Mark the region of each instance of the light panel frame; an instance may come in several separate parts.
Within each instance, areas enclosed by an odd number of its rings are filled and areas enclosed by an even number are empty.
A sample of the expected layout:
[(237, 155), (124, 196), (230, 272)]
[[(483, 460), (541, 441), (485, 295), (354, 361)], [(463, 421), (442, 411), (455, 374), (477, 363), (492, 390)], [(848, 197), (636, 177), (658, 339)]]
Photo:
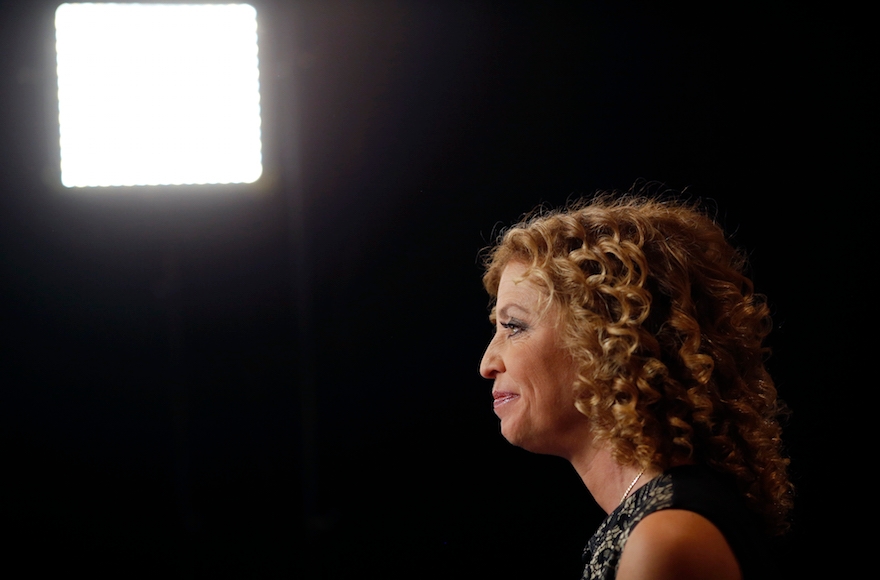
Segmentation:
[(259, 63), (256, 8), (249, 4), (179, 4), (67, 3), (59, 6), (55, 14), (61, 181), (66, 188), (253, 183), (263, 174), (262, 156)]

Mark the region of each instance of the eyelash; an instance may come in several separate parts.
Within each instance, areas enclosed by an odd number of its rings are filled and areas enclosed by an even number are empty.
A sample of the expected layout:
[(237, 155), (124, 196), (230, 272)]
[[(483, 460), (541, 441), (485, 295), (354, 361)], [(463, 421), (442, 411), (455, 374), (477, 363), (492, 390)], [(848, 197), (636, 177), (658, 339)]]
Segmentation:
[(504, 323), (500, 323), (500, 326), (506, 330), (510, 331), (509, 336), (514, 336), (519, 334), (526, 329), (525, 325), (517, 321), (511, 321)]

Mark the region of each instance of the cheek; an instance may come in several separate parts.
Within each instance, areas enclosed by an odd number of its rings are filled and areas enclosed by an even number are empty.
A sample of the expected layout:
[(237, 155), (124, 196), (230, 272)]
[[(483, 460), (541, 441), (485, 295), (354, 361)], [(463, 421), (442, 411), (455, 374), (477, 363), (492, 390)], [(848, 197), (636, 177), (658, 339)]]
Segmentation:
[(543, 396), (547, 399), (561, 412), (566, 412), (574, 409), (575, 396), (574, 393), (574, 382), (576, 374), (574, 372), (569, 361), (561, 360), (557, 360), (546, 369), (545, 382), (546, 387)]
[(533, 369), (528, 386), (530, 391), (530, 396), (533, 405), (543, 413), (552, 414), (555, 410), (560, 408), (564, 396), (563, 389), (559, 382), (559, 376), (553, 372), (552, 368)]

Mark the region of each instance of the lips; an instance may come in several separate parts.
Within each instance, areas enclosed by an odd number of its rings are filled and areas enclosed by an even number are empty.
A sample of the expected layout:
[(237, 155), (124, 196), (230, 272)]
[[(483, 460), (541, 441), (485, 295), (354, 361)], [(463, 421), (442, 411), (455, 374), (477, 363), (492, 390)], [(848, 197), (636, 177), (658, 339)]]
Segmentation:
[(502, 406), (520, 397), (520, 395), (515, 393), (507, 392), (493, 392), (494, 403), (493, 404), (493, 408), (497, 409)]

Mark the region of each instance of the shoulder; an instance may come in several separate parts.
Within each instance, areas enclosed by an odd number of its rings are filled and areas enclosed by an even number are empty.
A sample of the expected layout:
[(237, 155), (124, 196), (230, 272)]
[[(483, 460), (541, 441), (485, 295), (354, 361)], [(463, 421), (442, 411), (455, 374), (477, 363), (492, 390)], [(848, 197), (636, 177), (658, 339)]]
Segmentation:
[(618, 580), (663, 580), (667, 579), (688, 580), (712, 579), (717, 580), (741, 580), (740, 567), (730, 547), (721, 532), (706, 518), (694, 512), (677, 509), (666, 509), (649, 514), (634, 527), (624, 547), (619, 564), (617, 576)]

